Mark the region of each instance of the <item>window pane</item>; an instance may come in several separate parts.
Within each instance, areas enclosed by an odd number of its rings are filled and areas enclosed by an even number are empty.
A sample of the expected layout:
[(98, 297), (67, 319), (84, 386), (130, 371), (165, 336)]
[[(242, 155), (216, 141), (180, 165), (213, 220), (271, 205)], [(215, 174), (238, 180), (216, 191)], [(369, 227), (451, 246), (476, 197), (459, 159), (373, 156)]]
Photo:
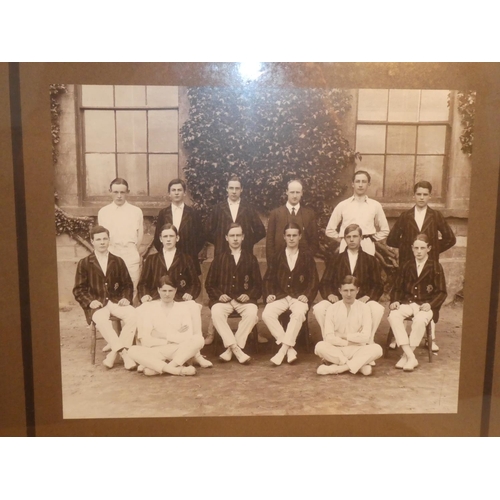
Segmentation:
[(418, 127), (418, 139), (417, 154), (444, 154), (445, 150), (446, 132), (446, 125), (440, 126), (422, 126)]
[(98, 111), (88, 110), (84, 112), (85, 152), (115, 152), (115, 136), (114, 111)]
[(178, 107), (178, 86), (147, 86), (147, 106), (152, 107)]
[(357, 125), (356, 146), (356, 150), (361, 153), (385, 153), (385, 139), (386, 129), (385, 125)]
[(118, 176), (126, 179), (129, 185), (131, 195), (136, 196), (142, 195), (143, 196), (147, 196), (147, 165), (146, 163), (147, 159), (145, 154), (117, 154), (118, 172)]
[(394, 125), (388, 126), (387, 141), (387, 153), (399, 153), (414, 154), (416, 149), (416, 126), (401, 126)]
[(371, 175), (371, 181), (368, 193), (369, 197), (379, 198), (383, 197), (384, 162), (384, 156), (380, 155), (363, 155), (360, 163), (356, 165), (356, 170), (365, 170)]
[(146, 94), (144, 86), (134, 86), (130, 85), (126, 86), (120, 86), (116, 85), (115, 88), (115, 102), (117, 107), (128, 107), (145, 106), (146, 102)]
[(420, 114), (420, 121), (447, 121), (449, 118), (449, 113), (448, 100), (449, 90), (422, 90)]
[(416, 181), (425, 180), (431, 183), (432, 187), (432, 198), (442, 197), (442, 189), (444, 166), (444, 156), (424, 156), (422, 157), (417, 157), (416, 170)]
[(117, 131), (117, 148), (118, 152), (147, 152), (147, 140), (146, 111), (116, 111)]
[(420, 92), (419, 90), (389, 90), (389, 121), (395, 121), (416, 122), (418, 119)]
[(86, 196), (109, 196), (109, 184), (116, 177), (115, 156), (114, 154), (85, 154), (86, 191)]
[(358, 120), (386, 121), (387, 115), (388, 89), (360, 89), (358, 96)]
[(149, 152), (178, 152), (178, 114), (177, 110), (159, 111), (148, 111), (149, 143)]
[(150, 196), (166, 196), (169, 182), (173, 179), (178, 177), (178, 154), (173, 154), (169, 155), (163, 154), (149, 155), (149, 166), (150, 188)]
[(113, 107), (113, 85), (81, 85), (82, 95), (82, 107)]
[(414, 179), (414, 168), (415, 156), (404, 156), (400, 155), (396, 156), (390, 155), (392, 156), (387, 156), (386, 163), (385, 196), (404, 199), (409, 201), (413, 193)]

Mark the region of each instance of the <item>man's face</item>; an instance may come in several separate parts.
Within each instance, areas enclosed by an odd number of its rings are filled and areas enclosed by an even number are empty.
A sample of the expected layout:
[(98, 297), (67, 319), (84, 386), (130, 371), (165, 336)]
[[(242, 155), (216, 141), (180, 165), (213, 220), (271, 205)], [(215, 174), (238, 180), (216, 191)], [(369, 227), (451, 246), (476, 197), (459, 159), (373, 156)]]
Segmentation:
[(103, 233), (98, 233), (94, 234), (92, 240), (91, 238), (91, 243), (93, 247), (95, 252), (100, 253), (104, 253), (108, 250), (109, 244), (109, 237), (107, 233), (105, 232), (101, 232)]
[(173, 229), (166, 229), (162, 231), (160, 239), (163, 245), (163, 248), (167, 250), (171, 250), (175, 247), (177, 242), (179, 238)]
[(233, 202), (235, 202), (239, 200), (241, 196), (242, 190), (242, 189), (241, 185), (239, 181), (229, 181), (227, 189), (229, 199)]
[(110, 189), (111, 194), (113, 202), (117, 205), (120, 206), (124, 204), (126, 200), (127, 196), (129, 192), (128, 187), (122, 184), (113, 184)]
[(165, 303), (169, 303), (173, 301), (176, 293), (176, 288), (173, 287), (169, 285), (163, 285), (162, 287), (158, 288), (158, 292), (160, 296), (160, 300)]
[(284, 234), (284, 238), (286, 243), (287, 248), (291, 249), (295, 249), (298, 248), (299, 242), (301, 238), (301, 234), (300, 234), (298, 229), (287, 229)]
[(352, 284), (343, 284), (339, 289), (339, 291), (341, 295), (344, 302), (344, 303), (349, 304), (353, 304), (356, 298), (359, 288)]
[(180, 203), (184, 200), (185, 194), (185, 192), (181, 184), (173, 184), (170, 188), (169, 195), (171, 202), (176, 203)]
[(361, 237), (358, 231), (359, 230), (354, 230), (345, 235), (344, 237), (348, 248), (352, 250), (356, 250), (360, 248)]
[(431, 196), (429, 190), (430, 189), (419, 187), (416, 191), (414, 195), (414, 197), (416, 204), (419, 208), (423, 208), (426, 207), (429, 201)]
[(415, 240), (412, 246), (413, 253), (417, 261), (420, 262), (424, 260), (427, 256), (431, 248), (432, 247), (425, 242), (420, 240)]
[(244, 235), (241, 227), (237, 227), (235, 228), (231, 228), (226, 236), (226, 241), (228, 241), (229, 246), (234, 252), (234, 250), (238, 250), (241, 248), (242, 242), (244, 239)]
[(288, 198), (288, 202), (293, 206), (299, 204), (302, 196), (302, 187), (300, 183), (296, 182), (293, 182), (289, 184), (289, 185), (286, 192)]
[(356, 175), (352, 184), (353, 190), (354, 190), (354, 194), (358, 196), (362, 196), (366, 194), (367, 191), (370, 184), (366, 175), (364, 174), (358, 174), (360, 175)]

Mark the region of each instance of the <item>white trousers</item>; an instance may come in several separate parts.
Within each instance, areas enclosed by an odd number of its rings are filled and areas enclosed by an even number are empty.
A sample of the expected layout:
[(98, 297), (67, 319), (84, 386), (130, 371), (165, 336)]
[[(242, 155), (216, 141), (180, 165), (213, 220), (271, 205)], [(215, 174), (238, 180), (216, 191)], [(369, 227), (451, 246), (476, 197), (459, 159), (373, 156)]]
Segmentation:
[[(93, 314), (92, 319), (100, 333), (110, 346), (112, 351), (117, 351), (123, 348), (127, 348), (131, 346), (135, 336), (137, 325), (136, 309), (131, 306), (120, 306), (109, 301), (103, 308), (99, 309)], [(113, 327), (110, 317), (112, 315), (120, 319), (123, 323), (120, 335), (118, 336)]]
[[(270, 332), (275, 338), (278, 345), (283, 343), (290, 346), (294, 346), (302, 325), (305, 320), (308, 309), (308, 304), (302, 302), (297, 299), (288, 296), (284, 298), (276, 300), (266, 305), (262, 315), (262, 319), (268, 328)], [(278, 317), (287, 310), (291, 311), (290, 320), (285, 331), (279, 322)]]
[(340, 347), (334, 346), (328, 342), (324, 341), (319, 341), (315, 347), (315, 354), (322, 359), (334, 364), (339, 365), (347, 364), (351, 373), (356, 374), (361, 367), (370, 363), (381, 357), (383, 353), (381, 346), (377, 344), (370, 344), (362, 346), (352, 346)]
[[(391, 310), (388, 319), (390, 325), (396, 340), (398, 346), (406, 345), (410, 344), (410, 347), (417, 347), (425, 334), (426, 327), (433, 317), (433, 312), (432, 310), (425, 312), (420, 310), (420, 305), (413, 303), (409, 304), (401, 304), (399, 309)], [(408, 336), (403, 320), (412, 318), (412, 325), (410, 335)]]
[[(369, 306), (372, 320), (372, 327), (371, 334), (369, 342), (371, 345), (374, 341), (374, 337), (385, 311), (385, 309), (382, 305), (375, 301), (370, 300), (366, 303)], [(323, 300), (317, 304), (313, 308), (313, 313), (320, 327), (324, 339), (324, 327), (327, 309), (334, 304), (327, 300)]]
[[(258, 321), (258, 306), (252, 303), (242, 304), (233, 299), (229, 302), (225, 303), (217, 303), (212, 306), (211, 310), (212, 320), (214, 325), (221, 337), (226, 348), (231, 345), (236, 344), (242, 349), (245, 347), (248, 336)], [(241, 317), (236, 333), (234, 335), (227, 321), (228, 317), (235, 310)]]
[(154, 347), (132, 346), (128, 351), (129, 356), (138, 364), (156, 371), (161, 374), (166, 360), (170, 360), (179, 366), (181, 366), (196, 355), (204, 345), (204, 340), (202, 334), (197, 334), (184, 341), (179, 344), (171, 343), (161, 346)]

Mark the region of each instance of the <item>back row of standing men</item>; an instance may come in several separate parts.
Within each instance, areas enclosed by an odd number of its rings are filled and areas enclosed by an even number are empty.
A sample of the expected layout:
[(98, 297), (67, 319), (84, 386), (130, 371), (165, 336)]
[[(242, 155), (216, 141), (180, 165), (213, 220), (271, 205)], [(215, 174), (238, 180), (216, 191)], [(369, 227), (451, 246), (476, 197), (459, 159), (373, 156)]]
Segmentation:
[[(205, 284), (209, 298), (213, 321), (227, 348), (220, 358), (228, 362), (234, 356), (243, 364), (250, 358), (243, 352), (247, 337), (257, 320), (257, 299), (264, 293), (265, 308), (262, 317), (281, 349), (270, 361), (275, 365), (296, 360), (295, 341), (319, 288), (324, 300), (314, 306), (313, 311), (325, 339), (316, 346), (316, 353), (333, 365), (321, 365), (317, 373), (325, 374), (345, 371), (371, 373), (371, 364), (382, 352), (374, 348), (373, 337), (385, 310), (378, 302), (383, 290), (380, 267), (375, 256), (375, 242), (387, 238), (387, 244), (399, 249), (399, 275), (392, 293), (389, 320), (404, 355), (396, 366), (410, 372), (418, 365), (413, 350), (422, 338), (425, 326), (431, 319), (437, 320), (438, 311), (447, 294), (444, 275), (438, 262), (439, 254), (455, 244), (455, 235), (440, 213), (427, 206), (433, 188), (427, 181), (421, 181), (414, 186), (415, 207), (401, 214), (391, 232), (381, 205), (366, 195), (371, 180), (368, 172), (358, 170), (353, 177), (353, 196), (336, 205), (326, 228), (326, 235), (340, 243), (339, 254), (328, 261), (320, 284), (313, 256), (319, 248), (316, 218), (313, 210), (300, 204), (303, 186), (297, 179), (288, 183), (286, 204), (270, 212), (267, 232), (255, 208), (240, 199), (243, 189), (239, 178), (232, 177), (227, 185), (228, 199), (215, 206), (209, 216), (205, 231), (196, 210), (184, 203), (186, 184), (178, 178), (171, 181), (168, 188), (171, 204), (159, 212), (153, 243), (158, 253), (147, 257), (142, 270), (139, 250), (143, 235), (143, 211), (125, 201), (129, 190), (125, 179), (115, 179), (110, 186), (113, 202), (99, 210), (98, 223), (109, 231), (109, 252), (123, 258), (141, 303), (162, 299), (161, 288), (175, 287), (177, 301), (191, 302), (201, 293), (199, 254), (206, 240), (214, 244), (214, 257)], [(258, 263), (253, 253), (253, 246), (266, 236), (267, 269), (262, 289)], [(243, 316), (235, 336), (227, 324), (227, 317), (233, 310)], [(406, 316), (415, 318), (410, 336), (401, 327)], [(285, 330), (277, 318), (288, 309), (292, 312)], [(78, 270), (74, 296), (79, 299), (81, 286)], [(170, 275), (171, 282), (158, 286), (160, 277)], [(189, 352), (203, 367), (203, 360), (197, 352)], [(110, 354), (113, 361), (117, 351), (116, 345)], [(84, 309), (90, 304), (78, 300)], [(364, 346), (373, 346), (361, 355)]]

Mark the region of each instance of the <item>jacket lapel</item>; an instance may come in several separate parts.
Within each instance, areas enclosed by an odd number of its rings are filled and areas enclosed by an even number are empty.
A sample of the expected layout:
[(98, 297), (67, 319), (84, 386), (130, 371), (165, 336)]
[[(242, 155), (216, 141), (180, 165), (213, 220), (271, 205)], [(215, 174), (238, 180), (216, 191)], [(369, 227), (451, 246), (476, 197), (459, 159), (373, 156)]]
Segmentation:
[(434, 212), (431, 208), (427, 207), (427, 209), (426, 213), (422, 227), (422, 232), (431, 224), (434, 218)]

